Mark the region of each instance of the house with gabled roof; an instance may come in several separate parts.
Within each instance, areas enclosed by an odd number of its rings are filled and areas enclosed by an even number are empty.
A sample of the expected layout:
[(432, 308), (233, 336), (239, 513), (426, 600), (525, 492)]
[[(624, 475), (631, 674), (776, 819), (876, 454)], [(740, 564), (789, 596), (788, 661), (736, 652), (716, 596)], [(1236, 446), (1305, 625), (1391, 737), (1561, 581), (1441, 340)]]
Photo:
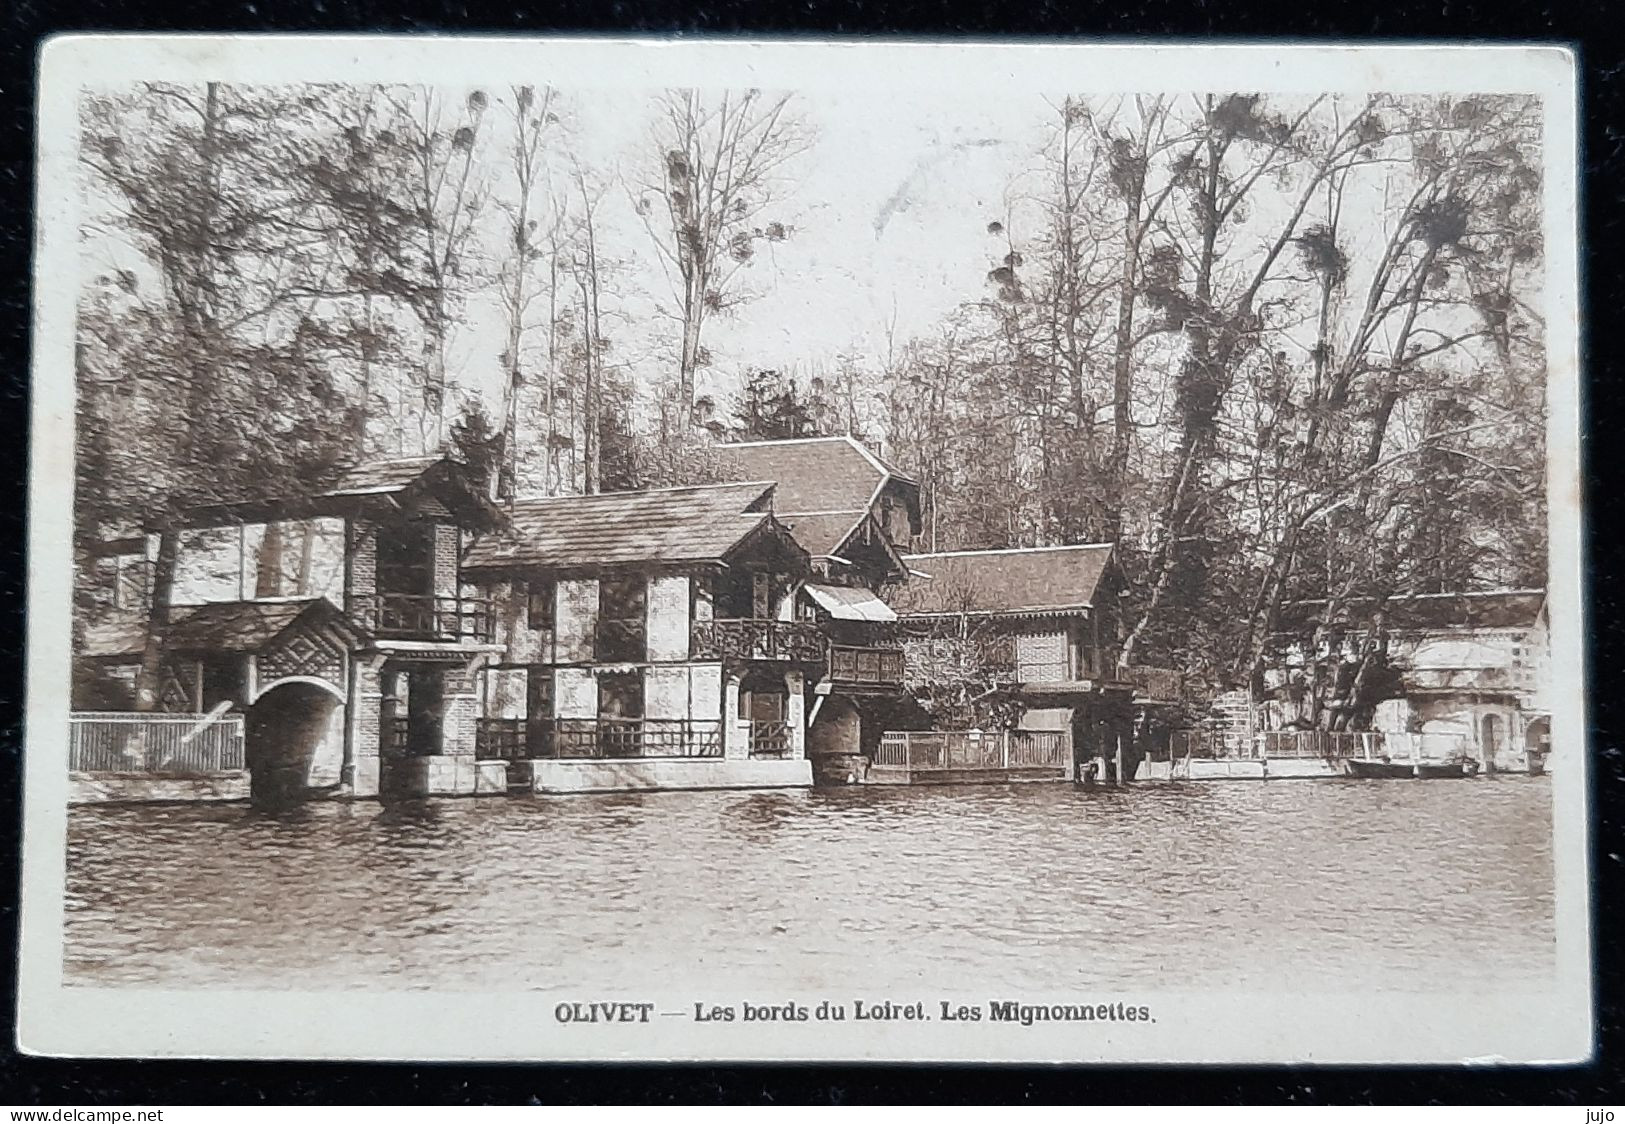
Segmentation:
[[(165, 527), (179, 538), (173, 591), (155, 623), (160, 660), (157, 709), (179, 713), (239, 713), (246, 719), (246, 757), (257, 787), (273, 786), (281, 797), (311, 789), (365, 798), (389, 789), (408, 794), (465, 794), (502, 788), (499, 770), (482, 773), (474, 755), (477, 669), (494, 654), (492, 606), (462, 589), (459, 559), (466, 534), (493, 526), (498, 516), (465, 465), (447, 456), (357, 462), (336, 468), (295, 495), (212, 499), (192, 506)], [(104, 592), (88, 599), (96, 609), (79, 630), (74, 657), (92, 699), (75, 699), (75, 707), (106, 709), (120, 683), (132, 688), (147, 644), (158, 530), (150, 527), (90, 553), (79, 581)], [(297, 527), (307, 550), (296, 582), (278, 567), (265, 568), (266, 543)]]
[(890, 597), (910, 579), (904, 555), (912, 538), (922, 531), (919, 483), (876, 452), (849, 436), (734, 443), (718, 447), (717, 454), (725, 478), (773, 480), (772, 509), (811, 556), (812, 574), (801, 591), (795, 610), (800, 618), (818, 624), (830, 640), (830, 670), (814, 684), (810, 706), (809, 751), (819, 768), (844, 777), (847, 758), (872, 750), (904, 687), (903, 652)]
[(1070, 730), (1078, 759), (1103, 758), (1114, 767), (1120, 742), (1131, 757), (1136, 714), (1156, 702), (1118, 672), (1117, 659), (1123, 636), (1118, 597), (1122, 582), (1111, 543), (1024, 548), (948, 551), (905, 555), (913, 580), (892, 595), (905, 639), (910, 677), (973, 676), (1011, 696), (1019, 710), (1018, 729)]
[(908, 580), (901, 554), (921, 526), (919, 484), (857, 440), (843, 436), (732, 443), (717, 447), (719, 465), (724, 479), (772, 481), (776, 487), (772, 502), (775, 515), (789, 526), (809, 553), (820, 582), (878, 589)]
[(770, 787), (811, 784), (806, 748), (806, 688), (828, 669), (827, 641), (814, 622), (796, 619), (795, 602), (812, 570), (810, 556), (771, 509), (774, 483), (757, 481), (514, 501), (505, 528), (475, 539), (463, 561), (464, 578), (499, 605), (497, 636), (503, 655), (486, 669), (478, 752), (483, 758), (509, 761), (509, 783), (543, 792), (660, 788)]

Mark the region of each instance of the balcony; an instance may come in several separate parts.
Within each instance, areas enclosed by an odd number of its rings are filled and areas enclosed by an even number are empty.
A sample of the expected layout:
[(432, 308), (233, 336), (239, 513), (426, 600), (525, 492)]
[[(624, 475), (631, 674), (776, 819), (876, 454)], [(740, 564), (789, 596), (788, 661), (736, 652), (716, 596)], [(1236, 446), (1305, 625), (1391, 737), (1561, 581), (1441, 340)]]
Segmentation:
[(777, 661), (821, 664), (825, 661), (826, 638), (816, 625), (804, 622), (738, 618), (695, 622), (692, 634), (692, 650), (694, 659), (718, 659), (728, 662), (757, 661)]
[(501, 760), (546, 759), (586, 760), (644, 758), (717, 758), (723, 755), (720, 721), (708, 720), (631, 718), (551, 719), (529, 722), (524, 719), (485, 718), (476, 722), (476, 757)]
[(829, 677), (832, 685), (844, 687), (899, 689), (903, 686), (905, 661), (903, 649), (895, 647), (864, 647), (833, 645), (830, 650)]
[(492, 643), (495, 635), (495, 614), (492, 602), (486, 599), (453, 596), (383, 593), (373, 598), (372, 631), (382, 639), (453, 642)]

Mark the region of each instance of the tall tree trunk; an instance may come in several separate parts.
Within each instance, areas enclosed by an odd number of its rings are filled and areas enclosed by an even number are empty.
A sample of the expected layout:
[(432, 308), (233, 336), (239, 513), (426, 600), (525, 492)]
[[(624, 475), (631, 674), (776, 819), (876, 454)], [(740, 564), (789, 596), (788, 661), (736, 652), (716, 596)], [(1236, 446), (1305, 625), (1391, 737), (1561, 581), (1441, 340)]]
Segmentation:
[(266, 524), (257, 562), (255, 590), (255, 598), (279, 597), (283, 591), (283, 570), (285, 550), (285, 528), (281, 523), (271, 522)]
[(319, 534), (318, 526), (314, 520), (308, 520), (302, 523), (296, 592), (298, 596), (307, 597), (312, 594), (314, 553), (315, 543)]
[(154, 563), (147, 615), (146, 636), (137, 673), (135, 707), (138, 712), (150, 713), (158, 709), (160, 700), (162, 664), (170, 615), (170, 609), (179, 550), (179, 531), (165, 528), (159, 535), (158, 549)]

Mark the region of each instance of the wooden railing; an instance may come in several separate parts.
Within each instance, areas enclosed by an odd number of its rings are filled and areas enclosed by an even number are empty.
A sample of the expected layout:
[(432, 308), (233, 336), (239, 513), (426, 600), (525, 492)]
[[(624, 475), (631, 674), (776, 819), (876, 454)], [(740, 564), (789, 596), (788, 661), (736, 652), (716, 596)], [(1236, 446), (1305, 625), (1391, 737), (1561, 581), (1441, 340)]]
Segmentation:
[[(1168, 756), (1175, 761), (1187, 758), (1249, 760), (1268, 759), (1355, 759), (1408, 761), (1414, 758), (1426, 761), (1458, 759), (1468, 752), (1466, 736), (1442, 733), (1388, 733), (1373, 731), (1288, 730), (1260, 732), (1249, 739), (1245, 734), (1207, 730), (1175, 730), (1169, 737)], [(1153, 751), (1152, 758), (1161, 760), (1162, 752)]]
[(477, 720), (475, 743), (476, 757), (481, 759), (512, 760), (529, 757), (528, 746), (527, 720), (523, 718), (481, 718)]
[(790, 727), (787, 722), (780, 720), (753, 720), (750, 724), (749, 752), (752, 757), (784, 757), (790, 753), (792, 742)]
[(1070, 766), (1072, 749), (1070, 731), (1007, 730), (1003, 731), (892, 731), (883, 734), (873, 761), (874, 766), (905, 768), (914, 771), (981, 770), (1045, 767), (1066, 768)]
[(1255, 736), (1251, 756), (1276, 759), (1332, 759), (1349, 758), (1376, 759), (1384, 755), (1386, 734), (1375, 732), (1295, 730), (1263, 732)]
[(244, 720), (242, 714), (163, 714), (108, 712), (81, 712), (70, 716), (69, 770), (73, 772), (161, 775), (195, 775), (237, 771), (245, 769)]
[(490, 599), (443, 595), (426, 595), (395, 593), (380, 593), (373, 597), (369, 623), (377, 636), (388, 639), (443, 641), (471, 641), (477, 643), (491, 643), (495, 635), (495, 609)]
[(833, 684), (852, 686), (878, 686), (899, 688), (903, 685), (905, 666), (904, 652), (901, 648), (864, 647), (831, 645), (829, 661), (829, 675)]
[(720, 659), (726, 661), (783, 661), (803, 663), (823, 663), (826, 651), (826, 638), (816, 625), (807, 622), (749, 618), (720, 618), (695, 622), (692, 631), (692, 652), (695, 659)]
[(712, 720), (624, 718), (524, 720), (526, 719), (480, 719), (476, 726), (476, 756), (492, 759), (615, 759), (638, 758), (706, 758), (723, 756), (720, 721)]

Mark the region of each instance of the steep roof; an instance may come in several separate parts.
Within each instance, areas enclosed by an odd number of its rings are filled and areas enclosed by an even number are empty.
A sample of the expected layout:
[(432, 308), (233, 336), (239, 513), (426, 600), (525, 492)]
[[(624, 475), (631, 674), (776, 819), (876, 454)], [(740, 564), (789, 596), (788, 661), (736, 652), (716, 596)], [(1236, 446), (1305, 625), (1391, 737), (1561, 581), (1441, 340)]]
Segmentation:
[[(223, 602), (176, 608), (172, 612), (166, 647), (176, 650), (207, 650), (251, 652), (261, 649), (307, 613), (320, 614), (335, 621), (344, 621), (343, 614), (324, 597), (272, 601), (243, 601)], [(353, 634), (355, 628), (347, 623), (343, 626)]]
[[(1536, 624), (1545, 602), (1545, 590), (1523, 589), (1404, 595), (1396, 595), (1387, 602), (1389, 628), (1420, 630), (1463, 628), (1497, 629), (1526, 627)], [(1324, 600), (1290, 602), (1282, 607), (1282, 631), (1311, 628), (1325, 617), (1327, 604)], [(1378, 605), (1372, 598), (1358, 598), (1344, 603), (1338, 614), (1338, 621), (1359, 626), (1368, 623)]]
[(909, 568), (930, 577), (914, 577), (889, 596), (898, 613), (905, 616), (938, 613), (1036, 613), (1073, 611), (1092, 608), (1103, 576), (1112, 558), (1112, 544), (1088, 544), (1056, 547), (942, 552), (903, 556)]
[[(270, 601), (232, 601), (173, 607), (164, 647), (171, 651), (255, 652), (260, 650), (308, 612), (319, 614), (349, 633), (356, 632), (337, 607), (323, 597)], [(86, 658), (114, 658), (140, 655), (146, 641), (145, 621), (133, 617), (104, 621), (87, 627), (80, 655)]]
[(826, 558), (839, 553), (843, 545), (871, 516), (875, 500), (889, 488), (904, 501), (916, 532), (919, 521), (918, 485), (913, 479), (849, 436), (734, 443), (717, 447), (721, 470), (725, 478), (769, 480), (776, 484), (772, 501), (773, 513), (790, 526), (798, 542), (816, 558)]
[(867, 516), (867, 511), (859, 510), (811, 514), (791, 513), (777, 513), (801, 545), (813, 556), (821, 558), (835, 554)]
[(331, 496), (386, 494), (403, 491), (412, 486), (426, 473), (449, 458), (436, 455), (364, 462), (348, 466), (340, 471), (329, 488), (320, 494)]
[(396, 497), (415, 490), (418, 501), (444, 512), (446, 503), (471, 522), (488, 524), (494, 515), (488, 500), (470, 478), (465, 464), (449, 455), (431, 455), (357, 462), (334, 468), (313, 479), (296, 493), (271, 496), (240, 495), (234, 498), (217, 498), (195, 505), (187, 514), (187, 525), (207, 526), (239, 521), (250, 522), (341, 514), (380, 497)]
[(470, 570), (521, 567), (557, 568), (719, 563), (758, 528), (780, 526), (764, 508), (772, 483), (752, 482), (520, 500), (513, 504), (509, 529), (477, 538), (464, 556), (463, 567)]
[(717, 447), (725, 476), (738, 480), (765, 480), (777, 483), (774, 499), (775, 514), (851, 511), (865, 511), (889, 476), (910, 485), (914, 481), (852, 438), (843, 436), (727, 444)]

